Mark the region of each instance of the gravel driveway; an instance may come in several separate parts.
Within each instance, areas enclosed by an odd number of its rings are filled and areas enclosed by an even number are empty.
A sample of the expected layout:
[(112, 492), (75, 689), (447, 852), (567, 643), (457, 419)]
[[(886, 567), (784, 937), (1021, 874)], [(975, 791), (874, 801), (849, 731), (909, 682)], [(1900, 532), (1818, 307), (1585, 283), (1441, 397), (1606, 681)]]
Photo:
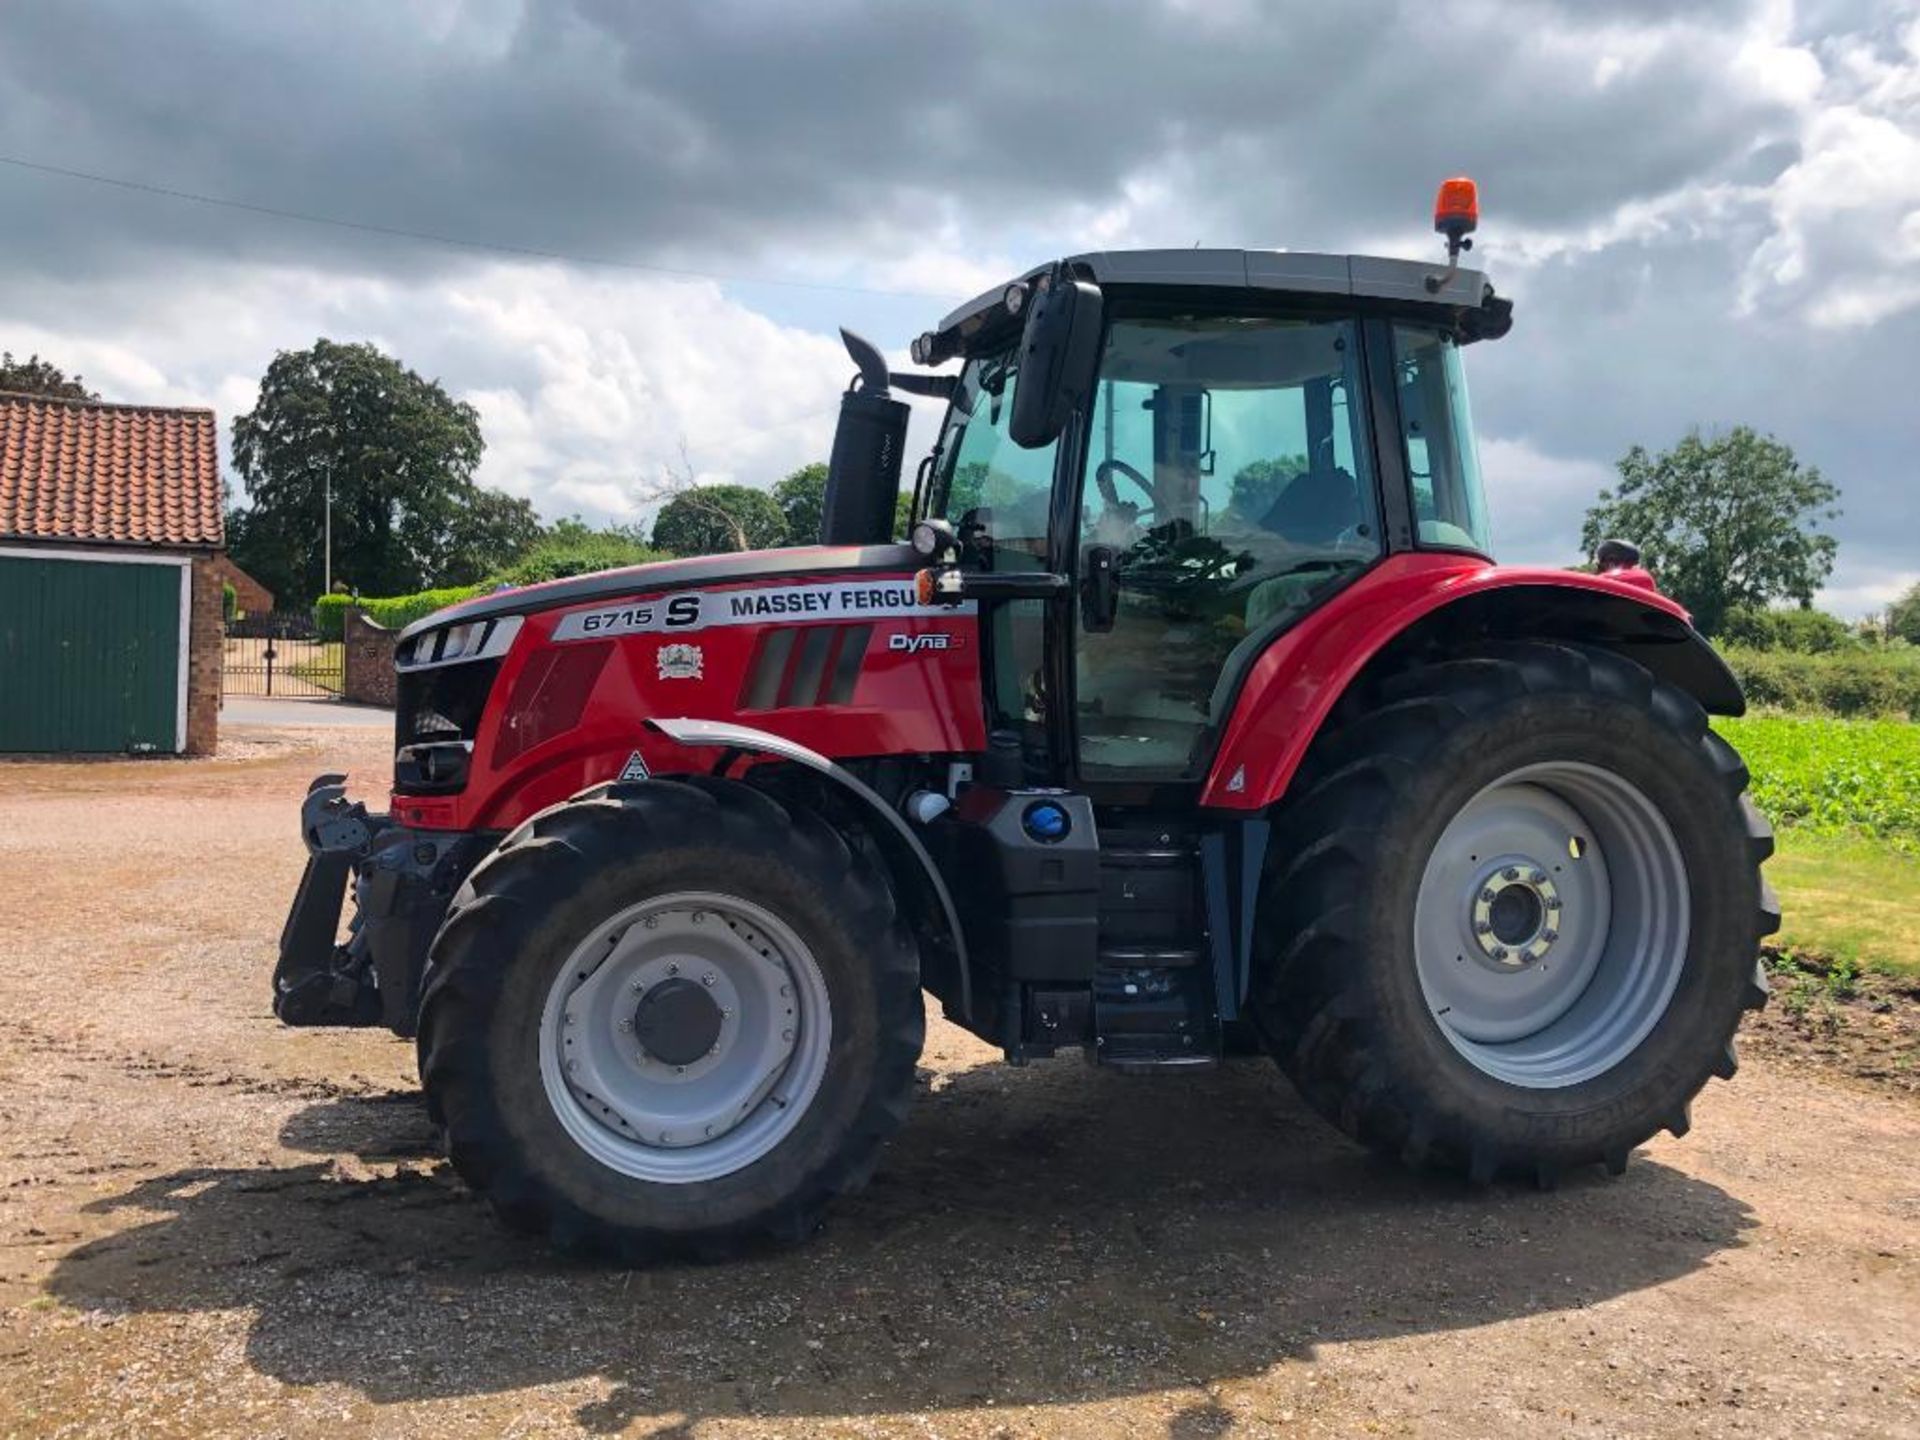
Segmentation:
[(266, 981), (279, 925), (302, 860), (293, 815), (311, 774), (344, 768), (377, 794), (391, 741), (380, 729), (234, 730), (218, 760), (0, 765), (0, 1435), (192, 1435), (1111, 1436), (1331, 1435), (1920, 1435), (1920, 1101), (1756, 1059), (1703, 1097), (1686, 1140), (1658, 1139), (1619, 1180), (1583, 1175), (1553, 1194), (1422, 1181), (1370, 1161), (1306, 1112), (1264, 1063), (1179, 1081), (1128, 1080), (1063, 1060), (1012, 1071), (960, 1031), (933, 1023), (916, 1112), (864, 1195), (839, 1207), (811, 1245), (724, 1265), (623, 1271), (568, 1264), (503, 1234), (433, 1156), (407, 1044), (370, 1032), (290, 1032), (270, 1019)]

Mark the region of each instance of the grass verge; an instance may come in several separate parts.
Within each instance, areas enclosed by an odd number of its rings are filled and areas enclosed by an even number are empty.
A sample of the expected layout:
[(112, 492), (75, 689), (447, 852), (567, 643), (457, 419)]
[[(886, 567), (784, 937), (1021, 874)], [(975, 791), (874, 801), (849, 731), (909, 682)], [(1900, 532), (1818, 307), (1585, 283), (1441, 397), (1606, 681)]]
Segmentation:
[(1778, 851), (1765, 869), (1782, 902), (1782, 930), (1774, 940), (1784, 952), (1813, 954), (1857, 970), (1869, 967), (1920, 980), (1920, 855), (1895, 849), (1885, 842), (1856, 837), (1818, 835), (1799, 828), (1783, 828), (1778, 835)]
[(1843, 977), (1869, 969), (1908, 979), (1920, 978), (1920, 725), (1890, 721), (1848, 721), (1816, 716), (1763, 714), (1715, 722), (1715, 727), (1741, 752), (1751, 771), (1754, 800), (1776, 825), (1778, 852), (1765, 870), (1782, 903), (1783, 929), (1775, 939), (1783, 954), (1802, 957)]

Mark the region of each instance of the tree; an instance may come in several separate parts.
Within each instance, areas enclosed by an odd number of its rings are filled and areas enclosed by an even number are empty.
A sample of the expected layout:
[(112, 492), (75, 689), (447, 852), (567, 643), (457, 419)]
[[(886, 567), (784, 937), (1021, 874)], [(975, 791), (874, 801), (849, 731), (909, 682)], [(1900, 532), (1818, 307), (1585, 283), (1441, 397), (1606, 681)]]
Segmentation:
[(1291, 481), (1309, 468), (1304, 454), (1254, 461), (1242, 467), (1233, 477), (1229, 502), (1233, 511), (1247, 524), (1258, 525), (1273, 507), (1282, 492)]
[(1726, 612), (1717, 635), (1722, 645), (1810, 654), (1827, 654), (1851, 648), (1858, 642), (1855, 630), (1839, 617), (1812, 608), (1796, 607), (1761, 609), (1737, 605)]
[(773, 486), (772, 494), (784, 517), (787, 543), (795, 545), (819, 544), (824, 516), (825, 491), (828, 471), (825, 463), (815, 462), (795, 470)]
[[(251, 501), (246, 519), (228, 539), (236, 561), (281, 595), (317, 595), (323, 585), (324, 496), (331, 485), (334, 574), (367, 595), (405, 594), (448, 583), (454, 571), (471, 571), (473, 558), (523, 533), (529, 513), (511, 513), (513, 502), (487, 500), (471, 480), (484, 448), (477, 411), (369, 344), (340, 344), (321, 338), (308, 350), (278, 353), (266, 372), (256, 408), (232, 421), (233, 459)], [(476, 522), (466, 516), (477, 506), (484, 512)]]
[(684, 556), (768, 548), (784, 544), (787, 537), (786, 520), (774, 498), (766, 492), (741, 485), (723, 484), (688, 487), (677, 492), (661, 509), (653, 527), (652, 540), (656, 547)]
[(475, 485), (466, 504), (457, 509), (449, 530), (445, 559), (435, 582), (442, 587), (476, 583), (519, 560), (543, 541), (546, 532), (529, 501)]
[(1693, 430), (1671, 450), (1652, 457), (1638, 445), (1618, 462), (1619, 485), (1603, 492), (1584, 518), (1581, 544), (1589, 555), (1602, 538), (1618, 537), (1635, 543), (1664, 590), (1686, 605), (1702, 633), (1717, 634), (1733, 606), (1763, 606), (1779, 598), (1806, 605), (1833, 568), (1836, 540), (1814, 527), (1837, 517), (1838, 490), (1813, 467), (1801, 465), (1788, 445), (1742, 426), (1710, 440)]
[(1886, 619), (1887, 635), (1904, 640), (1913, 645), (1920, 646), (1920, 582), (1917, 582), (1889, 606)]
[(79, 373), (69, 377), (57, 367), (34, 354), (23, 361), (16, 361), (10, 352), (0, 352), (0, 392), (4, 392), (80, 400), (100, 400), (99, 395), (87, 387)]
[[(828, 467), (823, 463), (815, 462), (794, 471), (774, 486), (772, 493), (785, 518), (787, 533), (785, 543), (789, 545), (809, 545), (819, 543), (823, 525)], [(910, 526), (913, 495), (912, 490), (903, 490), (897, 497), (894, 516), (894, 536), (899, 539), (906, 535)]]
[(519, 586), (582, 574), (640, 564), (665, 558), (661, 552), (647, 545), (638, 527), (614, 526), (596, 531), (576, 516), (559, 521), (547, 531), (543, 538), (510, 566), (491, 577)]

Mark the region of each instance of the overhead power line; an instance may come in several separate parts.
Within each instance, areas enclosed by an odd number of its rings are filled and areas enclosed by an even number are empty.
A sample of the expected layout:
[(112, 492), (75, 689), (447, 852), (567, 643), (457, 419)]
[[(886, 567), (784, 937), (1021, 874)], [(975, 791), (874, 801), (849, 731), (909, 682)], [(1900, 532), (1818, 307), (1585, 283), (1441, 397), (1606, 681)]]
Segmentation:
[(624, 270), (672, 278), (806, 290), (952, 302), (955, 297), (944, 294), (707, 271), (462, 237), (280, 208), (38, 162), (0, 154), (0, 163), (17, 169), (115, 188), (124, 191), (259, 215), (281, 220), (395, 238), (535, 259)]

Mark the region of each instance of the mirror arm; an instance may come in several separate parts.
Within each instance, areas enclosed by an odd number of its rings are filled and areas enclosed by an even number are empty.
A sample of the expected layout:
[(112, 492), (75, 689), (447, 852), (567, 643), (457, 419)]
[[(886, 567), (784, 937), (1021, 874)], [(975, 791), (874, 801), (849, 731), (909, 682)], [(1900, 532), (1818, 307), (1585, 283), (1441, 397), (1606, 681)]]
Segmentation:
[(950, 399), (957, 386), (958, 377), (950, 375), (929, 374), (913, 372), (891, 372), (889, 378), (892, 388), (910, 394), (944, 400)]
[(916, 577), (916, 588), (924, 603), (953, 607), (971, 600), (986, 603), (1031, 599), (1052, 599), (1066, 594), (1071, 586), (1067, 576), (1046, 572), (1020, 572), (1005, 574), (963, 570), (953, 565), (921, 570)]

